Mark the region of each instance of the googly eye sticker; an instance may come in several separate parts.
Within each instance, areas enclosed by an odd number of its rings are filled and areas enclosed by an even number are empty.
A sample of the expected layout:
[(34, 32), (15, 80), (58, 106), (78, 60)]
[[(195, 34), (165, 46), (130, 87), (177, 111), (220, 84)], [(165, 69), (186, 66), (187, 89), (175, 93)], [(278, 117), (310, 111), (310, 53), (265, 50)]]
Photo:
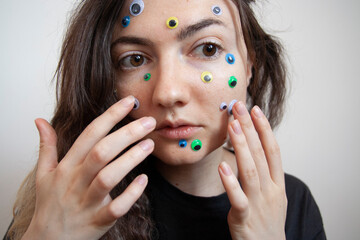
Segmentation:
[(220, 110), (226, 110), (227, 109), (227, 105), (226, 102), (222, 102), (220, 105)]
[(130, 17), (129, 16), (125, 16), (122, 20), (121, 22), (123, 27), (125, 27), (129, 26), (130, 22)]
[(133, 109), (136, 110), (140, 107), (140, 103), (138, 99), (136, 97), (135, 99), (134, 105)]
[(228, 108), (228, 114), (231, 115), (233, 114), (232, 109), (234, 105), (237, 101), (236, 99), (235, 99), (231, 101)]
[(212, 81), (213, 79), (212, 73), (211, 73), (207, 71), (206, 71), (202, 73), (201, 76), (201, 80), (206, 83), (208, 83)]
[(145, 81), (149, 81), (151, 79), (151, 75), (152, 74), (148, 73), (144, 75), (144, 79)]
[(144, 2), (141, 0), (133, 0), (130, 6), (130, 11), (131, 15), (136, 16), (140, 15), (144, 9)]
[(234, 88), (237, 84), (237, 79), (233, 76), (231, 76), (228, 82), (229, 86), (232, 88)]
[(182, 148), (185, 148), (187, 145), (187, 141), (183, 139), (182, 138), (179, 142), (179, 146)]
[(169, 19), (168, 17), (166, 24), (168, 28), (173, 29), (177, 27), (179, 23), (178, 19), (175, 17), (170, 17)]
[(214, 6), (212, 6), (212, 12), (216, 15), (218, 16), (222, 14), (222, 11), (220, 7), (216, 5)]
[(192, 150), (197, 151), (199, 151), (200, 150), (202, 146), (202, 142), (199, 140), (198, 139), (194, 140), (191, 144), (191, 146)]
[(229, 65), (230, 64), (234, 64), (235, 63), (235, 59), (234, 55), (230, 54), (232, 53), (227, 53), (229, 54), (226, 54), (225, 58)]

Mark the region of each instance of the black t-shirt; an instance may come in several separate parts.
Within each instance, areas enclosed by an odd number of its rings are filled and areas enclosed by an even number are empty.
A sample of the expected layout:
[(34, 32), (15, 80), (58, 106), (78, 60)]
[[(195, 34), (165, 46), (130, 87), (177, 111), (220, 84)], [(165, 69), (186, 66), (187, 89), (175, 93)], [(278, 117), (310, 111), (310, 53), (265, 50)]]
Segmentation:
[[(204, 239), (209, 240), (213, 239), (220, 240), (232, 239), (231, 238), (227, 223), (227, 215), (231, 207), (226, 193), (213, 197), (197, 197), (185, 193), (170, 184), (154, 170), (149, 173), (149, 184), (147, 190), (149, 195), (152, 208), (152, 214), (156, 224), (157, 231), (155, 239), (164, 240), (188, 240), (195, 239), (199, 240)], [(307, 186), (298, 179), (285, 173), (286, 192), (288, 200), (287, 219), (286, 217), (285, 231), (287, 240), (299, 239), (310, 240), (322, 240), (326, 238), (321, 216), (319, 209)]]

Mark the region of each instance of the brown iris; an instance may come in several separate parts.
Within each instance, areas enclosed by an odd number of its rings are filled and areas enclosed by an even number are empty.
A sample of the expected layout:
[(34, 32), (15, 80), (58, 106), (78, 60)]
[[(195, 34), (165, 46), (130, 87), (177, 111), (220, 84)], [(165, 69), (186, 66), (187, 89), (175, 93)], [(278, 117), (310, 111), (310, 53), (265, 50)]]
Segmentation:
[(136, 67), (141, 66), (144, 62), (144, 57), (140, 55), (133, 55), (132, 57), (131, 55), (130, 61), (131, 65)]
[(208, 57), (215, 55), (216, 51), (217, 51), (217, 47), (215, 45), (211, 44), (207, 44), (203, 46), (203, 52), (205, 56), (210, 56)]

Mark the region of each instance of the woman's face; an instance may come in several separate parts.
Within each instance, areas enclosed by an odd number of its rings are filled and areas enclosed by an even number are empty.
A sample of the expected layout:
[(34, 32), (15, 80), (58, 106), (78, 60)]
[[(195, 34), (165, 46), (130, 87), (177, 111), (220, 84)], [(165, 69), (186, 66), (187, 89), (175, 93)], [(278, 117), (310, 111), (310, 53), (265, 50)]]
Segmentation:
[[(120, 98), (130, 95), (135, 96), (139, 101), (140, 105), (138, 109), (131, 112), (130, 116), (135, 119), (145, 116), (153, 116), (157, 122), (156, 130), (148, 136), (155, 141), (155, 149), (153, 154), (166, 163), (171, 165), (188, 164), (198, 161), (220, 147), (225, 142), (227, 134), (227, 125), (230, 117), (227, 110), (219, 110), (222, 103), (229, 105), (231, 101), (235, 99), (245, 101), (251, 65), (248, 61), (246, 49), (241, 33), (239, 16), (236, 6), (229, 0), (130, 0), (125, 2), (120, 16), (119, 23), (115, 28), (111, 52), (113, 61), (116, 67), (117, 80), (116, 84), (117, 92)], [(203, 144), (200, 150), (194, 151), (191, 146), (192, 142), (197, 139)], [(229, 79), (233, 76), (238, 80), (235, 87), (229, 86)], [(133, 10), (140, 10), (140, 14), (134, 16), (129, 12), (134, 2)], [(226, 58), (226, 54), (232, 54), (235, 60), (233, 64)], [(179, 146), (179, 140), (185, 140), (188, 145), (184, 148)], [(125, 16), (130, 16), (130, 21), (123, 26), (122, 21)], [(219, 6), (220, 15), (217, 7), (214, 11), (213, 6)], [(176, 21), (169, 21), (176, 18)]]

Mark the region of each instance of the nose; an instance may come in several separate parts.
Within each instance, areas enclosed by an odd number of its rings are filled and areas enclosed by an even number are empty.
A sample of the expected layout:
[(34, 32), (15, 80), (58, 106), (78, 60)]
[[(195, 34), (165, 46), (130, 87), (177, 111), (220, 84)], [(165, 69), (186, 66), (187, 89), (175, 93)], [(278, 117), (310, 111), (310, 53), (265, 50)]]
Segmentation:
[(152, 99), (154, 104), (162, 107), (169, 108), (177, 106), (184, 106), (189, 102), (190, 98), (191, 85), (186, 75), (186, 67), (182, 65), (179, 61), (173, 60), (169, 61), (160, 61), (158, 66), (155, 87), (154, 87)]

